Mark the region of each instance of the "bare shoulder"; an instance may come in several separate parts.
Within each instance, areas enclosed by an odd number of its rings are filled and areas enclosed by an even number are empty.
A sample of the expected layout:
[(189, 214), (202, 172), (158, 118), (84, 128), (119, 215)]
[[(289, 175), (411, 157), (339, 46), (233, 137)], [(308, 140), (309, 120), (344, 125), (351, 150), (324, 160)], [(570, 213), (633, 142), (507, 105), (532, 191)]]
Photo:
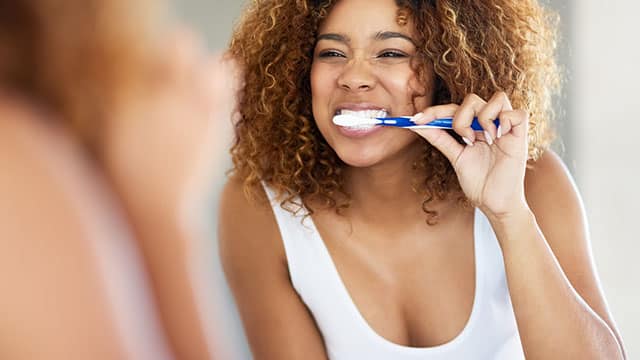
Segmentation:
[(565, 272), (570, 266), (577, 258), (572, 255), (583, 253), (583, 267), (590, 263), (588, 228), (585, 213), (578, 190), (568, 170), (558, 155), (550, 150), (545, 152), (541, 158), (531, 164), (526, 173), (525, 180), (525, 192), (528, 203), (544, 236), (561, 263), (565, 262)]
[(23, 99), (2, 97), (0, 101), (0, 155), (4, 184), (9, 185), (16, 194), (29, 194), (29, 188), (52, 191), (57, 187), (67, 185), (68, 180), (75, 178), (71, 173), (78, 173), (78, 160), (83, 156), (79, 147), (74, 145), (71, 139), (57, 123), (55, 117)]
[[(19, 171), (29, 166), (41, 165), (77, 167), (79, 159), (84, 157), (82, 149), (63, 128), (56, 116), (42, 107), (23, 98), (15, 97), (0, 96), (0, 147), (1, 151), (7, 158), (3, 166), (14, 166), (26, 162), (25, 166), (10, 170)], [(68, 171), (55, 171), (53, 176), (57, 173), (64, 174)], [(58, 170), (68, 170), (63, 168)]]
[(17, 96), (4, 94), (0, 90), (0, 140), (0, 144), (7, 146), (16, 146), (16, 140), (25, 140), (24, 136), (37, 137), (46, 136), (46, 126), (44, 124), (52, 119), (36, 105), (21, 97)]
[[(582, 217), (583, 213), (582, 202), (573, 178), (565, 165), (559, 155), (551, 150), (547, 150), (540, 159), (530, 164), (525, 177), (525, 189), (527, 200), (538, 220), (550, 224), (556, 222), (562, 222), (562, 217)], [(575, 219), (581, 221), (581, 219)]]
[(278, 227), (264, 191), (259, 192), (260, 197), (251, 200), (245, 192), (243, 181), (232, 176), (224, 186), (219, 207), (219, 221), (218, 228), (220, 247), (223, 264), (228, 272), (228, 276), (242, 270), (236, 267), (250, 266), (256, 262), (246, 260), (254, 256), (256, 261), (262, 262), (267, 261), (276, 266), (286, 266), (284, 251)]
[(563, 161), (558, 154), (551, 150), (547, 150), (539, 160), (530, 163), (526, 173), (525, 184), (525, 188), (527, 192), (527, 196), (533, 196), (529, 200), (534, 200), (538, 198), (543, 198), (550, 195), (558, 195), (550, 193), (559, 190), (566, 190), (567, 186), (573, 187), (573, 181), (569, 172)]

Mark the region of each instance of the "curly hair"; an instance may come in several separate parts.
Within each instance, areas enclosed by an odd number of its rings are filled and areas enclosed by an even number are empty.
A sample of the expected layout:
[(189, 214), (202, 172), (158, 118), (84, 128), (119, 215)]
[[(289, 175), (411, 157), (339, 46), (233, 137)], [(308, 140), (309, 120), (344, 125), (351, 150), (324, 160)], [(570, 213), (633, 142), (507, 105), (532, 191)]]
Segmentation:
[(152, 9), (161, 9), (146, 1), (131, 2), (124, 0), (0, 0), (0, 84), (9, 90), (28, 97), (45, 106), (55, 114), (54, 118), (65, 126), (73, 136), (95, 153), (97, 149), (102, 125), (116, 102), (116, 98), (128, 94), (134, 81), (138, 79), (146, 57), (147, 35), (151, 34), (153, 16), (148, 16)]
[[(240, 99), (235, 141), (231, 149), (234, 175), (243, 180), (245, 192), (254, 199), (261, 182), (265, 182), (281, 196), (283, 205), (304, 206), (311, 215), (310, 200), (320, 199), (329, 207), (338, 211), (349, 206), (349, 196), (344, 189), (343, 163), (323, 138), (315, 124), (311, 107), (310, 72), (318, 28), (337, 0), (256, 0), (248, 7), (236, 28), (230, 43), (230, 54), (239, 62), (245, 73), (245, 83)], [(474, 93), (486, 99), (496, 92), (503, 91), (508, 95), (514, 107), (525, 109), (530, 113), (529, 159), (536, 160), (550, 144), (554, 135), (549, 123), (553, 115), (551, 98), (559, 88), (559, 73), (555, 58), (557, 17), (534, 0), (395, 0), (399, 8), (398, 21), (402, 22), (411, 16), (416, 28), (418, 58), (426, 60), (414, 67), (419, 79), (427, 79), (426, 71), (434, 71), (436, 80), (433, 104), (460, 103), (468, 93)], [(423, 210), (428, 214), (428, 222), (436, 218), (437, 213), (428, 209), (429, 202), (456, 194), (464, 201), (456, 175), (447, 159), (424, 140), (424, 155), (413, 165), (427, 175), (411, 184), (423, 197)], [(298, 196), (302, 204), (295, 203)]]

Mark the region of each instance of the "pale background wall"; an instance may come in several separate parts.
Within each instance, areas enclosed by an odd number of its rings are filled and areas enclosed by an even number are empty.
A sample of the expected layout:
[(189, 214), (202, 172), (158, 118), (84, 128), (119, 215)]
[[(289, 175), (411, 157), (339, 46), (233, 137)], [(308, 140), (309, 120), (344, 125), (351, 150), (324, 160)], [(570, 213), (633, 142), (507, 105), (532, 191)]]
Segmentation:
[[(547, 2), (561, 14), (563, 37), (561, 42), (560, 61), (566, 69), (566, 82), (563, 96), (558, 100), (559, 128), (563, 139), (556, 147), (563, 157), (576, 180), (583, 197), (590, 221), (594, 256), (611, 309), (623, 335), (630, 359), (640, 355), (640, 275), (640, 238), (637, 234), (636, 221), (640, 222), (640, 191), (636, 188), (640, 183), (640, 153), (636, 148), (640, 134), (640, 119), (637, 115), (640, 75), (637, 67), (640, 62), (640, 48), (633, 34), (637, 33), (637, 15), (640, 11), (640, 3), (621, 0), (600, 1), (594, 0), (569, 1), (553, 0)], [(188, 23), (203, 33), (211, 49), (222, 49), (227, 43), (234, 20), (238, 18), (243, 0), (174, 0), (174, 9)], [(235, 309), (218, 264), (213, 264), (217, 299), (220, 305), (220, 333), (238, 359), (249, 359), (250, 356)], [(223, 180), (221, 168), (220, 185)], [(217, 217), (216, 208), (212, 217)]]
[(593, 249), (603, 285), (613, 312), (624, 337), (631, 360), (640, 356), (640, 240), (638, 224), (640, 224), (640, 161), (637, 140), (640, 136), (640, 123), (638, 114), (640, 74), (640, 49), (637, 38), (640, 3), (621, 0), (600, 1), (594, 0), (580, 0), (573, 8), (574, 25), (572, 31), (574, 53), (570, 64), (573, 68), (572, 85), (574, 95), (569, 106), (573, 115), (571, 119), (574, 132), (575, 175), (585, 200), (592, 231)]

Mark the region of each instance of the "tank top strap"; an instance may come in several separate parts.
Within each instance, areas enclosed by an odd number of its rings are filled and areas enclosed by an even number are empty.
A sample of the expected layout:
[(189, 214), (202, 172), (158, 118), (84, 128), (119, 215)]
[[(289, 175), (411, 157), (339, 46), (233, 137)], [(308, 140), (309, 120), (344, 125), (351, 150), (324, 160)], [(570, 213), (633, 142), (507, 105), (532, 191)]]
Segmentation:
[[(327, 275), (332, 273), (332, 263), (325, 246), (311, 218), (299, 199), (293, 201), (302, 205), (298, 206), (289, 204), (282, 205), (282, 201), (270, 187), (263, 183), (267, 195), (270, 201), (273, 212), (279, 228), (286, 255), (286, 260), (292, 284), (299, 294), (319, 295), (322, 299), (321, 291), (336, 291), (331, 287), (331, 282), (326, 279)], [(311, 297), (303, 296), (301, 300), (305, 301)]]
[(340, 279), (330, 254), (310, 217), (304, 208), (282, 208), (280, 200), (275, 192), (263, 183), (266, 192), (269, 198), (273, 212), (279, 227), (286, 254), (286, 259), (292, 285), (312, 314), (320, 329), (324, 332), (330, 332), (332, 336), (324, 336), (327, 351), (331, 352), (335, 347), (332, 343), (334, 338), (344, 341), (358, 342), (358, 338), (353, 339), (353, 334), (359, 333), (358, 320), (354, 319), (353, 304), (349, 301), (345, 301), (346, 292)]

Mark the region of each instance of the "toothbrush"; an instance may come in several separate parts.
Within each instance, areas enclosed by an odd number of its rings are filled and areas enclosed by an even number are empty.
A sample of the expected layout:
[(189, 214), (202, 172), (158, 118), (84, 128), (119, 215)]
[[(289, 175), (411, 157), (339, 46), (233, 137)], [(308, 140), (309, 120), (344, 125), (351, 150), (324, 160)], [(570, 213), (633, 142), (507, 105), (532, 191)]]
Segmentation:
[[(366, 125), (379, 125), (397, 127), (412, 129), (429, 128), (433, 128), (452, 129), (452, 117), (439, 118), (425, 125), (416, 125), (412, 120), (413, 117), (408, 116), (394, 117), (385, 117), (367, 118), (346, 114), (333, 116), (333, 123), (340, 126), (345, 126), (352, 127)], [(483, 129), (480, 124), (477, 117), (474, 117), (471, 126), (472, 129), (478, 131), (482, 131)], [(499, 127), (499, 119), (495, 119), (494, 124)]]

